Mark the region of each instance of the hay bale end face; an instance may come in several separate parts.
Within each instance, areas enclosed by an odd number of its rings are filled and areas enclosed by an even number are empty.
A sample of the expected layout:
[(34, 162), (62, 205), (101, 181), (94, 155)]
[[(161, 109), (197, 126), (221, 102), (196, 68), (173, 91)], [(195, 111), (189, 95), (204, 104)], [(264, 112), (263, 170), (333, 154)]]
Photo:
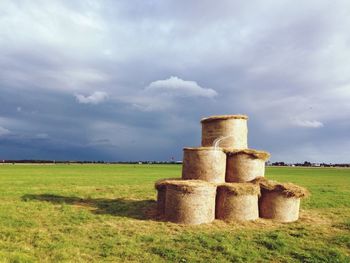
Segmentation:
[(218, 146), (225, 148), (245, 149), (248, 148), (247, 140), (247, 136), (248, 132), (247, 123), (248, 117), (245, 115), (221, 115), (217, 116), (212, 116), (201, 120), (202, 128), (202, 146), (213, 146), (216, 141), (221, 138)]
[(260, 193), (260, 188), (258, 185), (249, 183), (224, 183), (226, 184), (219, 185), (217, 189), (216, 208), (216, 218), (228, 221), (236, 220), (241, 221), (245, 221), (258, 219), (259, 215), (258, 202), (258, 197)]
[(226, 176), (226, 182), (247, 182), (251, 181), (260, 176), (264, 176), (265, 172), (265, 163), (271, 155), (267, 152), (250, 149), (238, 150), (234, 150), (226, 149), (225, 152), (227, 153)]
[(157, 212), (159, 216), (164, 216), (165, 210), (166, 189), (166, 186), (168, 182), (176, 181), (177, 180), (181, 180), (181, 178), (168, 178), (166, 179), (162, 179), (158, 180), (155, 184), (155, 188), (157, 191)]
[(165, 202), (165, 219), (175, 223), (195, 225), (199, 224), (212, 222), (215, 218), (215, 209), (216, 187), (214, 184), (198, 180), (181, 180), (179, 181), (167, 183), (167, 186)]
[(266, 191), (262, 191), (262, 195), (259, 201), (259, 211), (260, 217), (268, 219), (272, 219), (281, 222), (290, 222), (297, 221), (299, 217), (300, 198), (292, 197), (286, 197), (280, 193), (276, 192)]
[(264, 218), (271, 219), (282, 222), (290, 222), (297, 221), (299, 217), (300, 199), (309, 195), (309, 192), (304, 188), (291, 183), (280, 183), (273, 181), (266, 180), (260, 178), (256, 180), (261, 187), (261, 196), (259, 200), (259, 211), (260, 217)]
[(182, 169), (182, 179), (187, 180), (201, 180), (209, 182), (217, 183), (221, 183), (225, 182), (226, 160), (226, 155), (221, 148), (207, 147), (200, 147), (198, 148), (184, 148), (183, 164)]

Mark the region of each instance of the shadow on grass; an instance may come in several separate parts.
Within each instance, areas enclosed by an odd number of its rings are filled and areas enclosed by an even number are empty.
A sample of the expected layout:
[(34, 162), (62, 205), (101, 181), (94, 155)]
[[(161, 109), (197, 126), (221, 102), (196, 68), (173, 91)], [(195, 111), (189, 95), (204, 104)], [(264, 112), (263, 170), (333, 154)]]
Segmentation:
[(115, 216), (126, 217), (143, 220), (156, 220), (156, 202), (153, 200), (130, 200), (121, 198), (115, 199), (95, 198), (97, 199), (89, 198), (84, 199), (79, 197), (69, 196), (64, 196), (49, 194), (29, 194), (22, 196), (22, 201), (30, 201), (35, 200), (49, 202), (55, 204), (66, 204), (86, 207), (93, 210), (91, 212), (95, 214), (109, 214)]

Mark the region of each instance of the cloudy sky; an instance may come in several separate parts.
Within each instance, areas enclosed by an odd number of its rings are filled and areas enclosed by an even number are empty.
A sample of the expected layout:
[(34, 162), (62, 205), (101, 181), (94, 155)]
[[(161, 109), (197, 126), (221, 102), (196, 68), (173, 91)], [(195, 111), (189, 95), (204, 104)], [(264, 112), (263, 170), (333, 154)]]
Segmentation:
[(249, 147), (271, 151), (273, 161), (350, 162), (350, 1), (305, 1), (301, 2), (277, 0), (251, 1), (167, 1), (163, 0), (143, 1), (89, 1), (85, 0), (37, 1), (1, 0), (0, 5), (0, 159), (14, 159), (139, 160), (160, 160), (181, 159), (183, 146), (196, 146), (200, 144), (200, 119), (209, 115), (242, 113), (249, 115)]

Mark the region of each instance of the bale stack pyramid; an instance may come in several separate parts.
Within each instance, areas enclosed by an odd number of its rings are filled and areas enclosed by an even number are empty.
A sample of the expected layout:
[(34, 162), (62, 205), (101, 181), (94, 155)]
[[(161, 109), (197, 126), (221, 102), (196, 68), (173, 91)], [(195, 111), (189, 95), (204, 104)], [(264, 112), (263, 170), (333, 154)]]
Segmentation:
[(158, 213), (160, 217), (172, 222), (191, 225), (209, 223), (216, 219), (228, 221), (237, 220), (241, 221), (254, 220), (260, 217), (275, 220), (281, 222), (292, 222), (298, 220), (299, 216), (300, 199), (308, 195), (308, 190), (290, 183), (280, 183), (268, 180), (264, 177), (265, 171), (265, 163), (270, 157), (269, 153), (248, 148), (248, 142), (247, 138), (248, 132), (247, 123), (248, 117), (244, 115), (220, 115), (202, 119), (202, 134), (201, 147), (193, 148), (184, 148), (182, 178), (163, 179), (156, 182), (155, 187), (158, 192), (157, 199)]

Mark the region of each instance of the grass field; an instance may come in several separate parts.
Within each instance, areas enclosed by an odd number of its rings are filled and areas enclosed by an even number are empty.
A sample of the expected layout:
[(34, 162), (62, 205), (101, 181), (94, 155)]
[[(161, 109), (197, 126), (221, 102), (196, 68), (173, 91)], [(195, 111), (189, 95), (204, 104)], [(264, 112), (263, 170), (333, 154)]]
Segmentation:
[(313, 195), (302, 203), (301, 219), (297, 223), (283, 224), (261, 219), (255, 222), (243, 223), (225, 223), (217, 220), (211, 225), (183, 226), (154, 220), (155, 196), (154, 181), (160, 178), (180, 176), (181, 166), (177, 165), (0, 165), (0, 262), (350, 262), (350, 169), (322, 168), (268, 168), (266, 177), (284, 182), (289, 181), (307, 187)]

